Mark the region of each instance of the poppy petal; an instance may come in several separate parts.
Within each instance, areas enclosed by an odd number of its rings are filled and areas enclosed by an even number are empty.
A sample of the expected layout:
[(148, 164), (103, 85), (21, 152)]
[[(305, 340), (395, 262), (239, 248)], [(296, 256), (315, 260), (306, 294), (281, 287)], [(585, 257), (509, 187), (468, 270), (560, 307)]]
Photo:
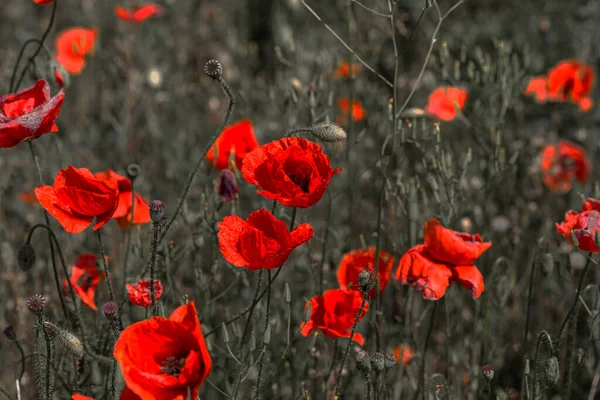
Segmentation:
[(427, 221), (425, 225), (424, 241), (428, 251), (435, 259), (441, 261), (456, 265), (469, 265), (491, 246), (491, 242), (482, 242), (479, 235), (470, 235), (454, 231), (443, 227), (437, 219), (434, 218)]
[(483, 277), (481, 273), (477, 267), (473, 265), (466, 266), (454, 266), (452, 269), (454, 274), (453, 278), (466, 289), (472, 291), (473, 299), (477, 299), (481, 294), (484, 290), (484, 282)]
[(93, 217), (82, 216), (78, 214), (74, 214), (60, 207), (58, 199), (52, 186), (43, 186), (35, 188), (35, 194), (42, 207), (57, 220), (66, 231), (70, 233), (78, 233), (84, 230), (92, 224)]
[(423, 294), (423, 298), (427, 300), (437, 300), (443, 297), (449, 285), (452, 274), (451, 270), (445, 264), (441, 264), (435, 261), (427, 251), (424, 245), (417, 245), (409, 250), (401, 259), (396, 273), (395, 278), (405, 284), (409, 284)]

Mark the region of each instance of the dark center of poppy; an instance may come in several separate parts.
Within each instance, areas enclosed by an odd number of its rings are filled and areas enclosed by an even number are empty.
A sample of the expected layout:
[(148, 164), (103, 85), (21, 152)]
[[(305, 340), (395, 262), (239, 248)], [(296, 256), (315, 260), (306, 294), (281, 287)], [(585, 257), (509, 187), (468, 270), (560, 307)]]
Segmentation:
[(178, 358), (180, 357), (168, 357), (162, 362), (160, 372), (167, 375), (171, 376), (178, 377), (182, 369), (185, 364), (186, 358), (184, 357)]
[(89, 274), (85, 273), (77, 280), (77, 285), (85, 291), (87, 291), (91, 286), (93, 281), (93, 277)]
[(301, 190), (305, 192), (305, 193), (309, 193), (310, 178), (311, 177), (297, 174), (288, 174), (289, 177), (291, 181), (301, 188)]

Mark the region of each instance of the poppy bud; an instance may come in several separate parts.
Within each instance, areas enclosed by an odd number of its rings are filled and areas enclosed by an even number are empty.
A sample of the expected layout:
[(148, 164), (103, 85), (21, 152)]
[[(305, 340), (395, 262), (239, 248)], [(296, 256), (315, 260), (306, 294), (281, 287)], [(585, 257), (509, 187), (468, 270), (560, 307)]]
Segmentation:
[(553, 356), (546, 361), (544, 365), (544, 374), (546, 381), (549, 386), (554, 386), (558, 383), (560, 376), (559, 362), (558, 362), (557, 358)]
[(36, 260), (36, 253), (33, 247), (30, 243), (26, 243), (21, 246), (19, 250), (17, 259), (19, 267), (25, 272), (29, 271), (34, 264)]
[(371, 371), (371, 363), (369, 355), (365, 350), (358, 352), (356, 355), (356, 359), (357, 368), (366, 375)]
[(117, 317), (118, 307), (116, 303), (112, 301), (108, 301), (110, 302), (106, 302), (102, 307), (102, 310), (107, 320), (112, 321)]
[(347, 134), (341, 127), (336, 124), (332, 123), (322, 123), (314, 126), (310, 129), (310, 133), (315, 137), (325, 142), (334, 143), (343, 140), (347, 138)]
[(385, 367), (389, 368), (395, 366), (397, 362), (397, 359), (395, 355), (391, 353), (385, 356)]
[(385, 367), (385, 359), (382, 353), (376, 352), (371, 357), (371, 359), (374, 371), (377, 373), (382, 372)]
[(222, 196), (224, 201), (228, 202), (232, 201), (236, 199), (239, 192), (239, 188), (236, 182), (235, 176), (232, 171), (228, 169), (223, 169), (220, 173), (219, 177), (217, 181), (216, 188), (217, 192)]
[(217, 79), (221, 77), (222, 75), (222, 67), (220, 63), (216, 60), (209, 60), (205, 65), (204, 70), (205, 74), (209, 77), (213, 79)]
[(44, 321), (44, 328), (49, 331), (52, 335), (56, 335), (58, 339), (68, 352), (75, 357), (79, 359), (83, 357), (84, 353), (84, 348), (82, 343), (80, 339), (71, 333), (58, 327), (50, 322)]
[(286, 281), (284, 288), (284, 300), (288, 305), (291, 301), (291, 292), (288, 284)]
[(149, 207), (150, 211), (150, 217), (154, 224), (159, 223), (164, 215), (166, 206), (165, 203), (159, 200), (154, 200), (150, 203)]
[(492, 380), (494, 376), (494, 370), (492, 366), (490, 365), (486, 365), (482, 367), (482, 373), (487, 380)]
[(31, 312), (37, 313), (41, 312), (44, 308), (46, 301), (45, 297), (39, 294), (34, 294), (29, 297), (26, 302), (28, 307)]
[(129, 164), (126, 168), (126, 174), (128, 178), (132, 181), (134, 181), (137, 176), (139, 176), (140, 170), (140, 168), (138, 164)]
[(222, 323), (221, 325), (222, 335), (222, 339), (224, 343), (229, 343), (230, 339), (229, 338), (229, 334), (226, 327), (225, 323)]
[(17, 336), (15, 331), (13, 327), (10, 325), (6, 327), (3, 332), (4, 334), (8, 339), (12, 341), (16, 341), (17, 340)]

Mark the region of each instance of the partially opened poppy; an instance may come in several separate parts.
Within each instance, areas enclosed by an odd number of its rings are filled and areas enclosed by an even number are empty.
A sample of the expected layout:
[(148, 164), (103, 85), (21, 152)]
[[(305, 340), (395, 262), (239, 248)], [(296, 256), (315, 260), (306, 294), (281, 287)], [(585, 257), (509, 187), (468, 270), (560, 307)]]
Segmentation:
[(298, 137), (280, 139), (256, 148), (245, 157), (241, 171), (246, 181), (259, 187), (257, 193), (271, 200), (276, 200), (285, 206), (307, 208), (317, 203), (322, 197), (332, 177), (342, 169), (331, 169), (329, 158), (318, 144)]
[(569, 210), (565, 215), (565, 221), (561, 223), (556, 223), (556, 230), (573, 244), (572, 235), (577, 239), (578, 248), (587, 252), (598, 252), (599, 250), (596, 244), (595, 237), (600, 225), (600, 200), (588, 198), (583, 204), (581, 213), (579, 213), (573, 210)]
[[(148, 307), (152, 306), (151, 289), (151, 283), (150, 279), (140, 279), (136, 285), (126, 284), (126, 288), (128, 292), (128, 297), (131, 302), (137, 306)], [(155, 278), (154, 283), (154, 288), (155, 300), (158, 301), (163, 293), (163, 287), (161, 281)]]
[(72, 74), (79, 74), (83, 69), (85, 64), (85, 60), (88, 54), (93, 51), (98, 31), (96, 28), (89, 29), (76, 27), (68, 29), (60, 33), (57, 39), (56, 44), (57, 53), (56, 56), (56, 61), (64, 67), (66, 71)]
[(225, 202), (230, 202), (234, 200), (238, 197), (239, 189), (236, 180), (235, 175), (232, 171), (228, 169), (223, 169), (220, 173), (215, 186), (216, 190)]
[(59, 113), (64, 100), (64, 92), (62, 88), (55, 96), (51, 97), (49, 84), (44, 80), (38, 80), (34, 85), (15, 94), (8, 94), (0, 98), (0, 148), (7, 148), (15, 146), (24, 141), (33, 140), (47, 133), (59, 131), (55, 121)]
[(473, 299), (478, 298), (484, 290), (484, 282), (481, 273), (473, 263), (477, 258), (491, 246), (491, 242), (482, 242), (481, 236), (456, 231), (442, 227), (436, 218), (428, 220), (425, 224), (424, 245), (417, 245), (412, 248), (401, 258), (395, 277), (404, 284), (409, 284), (422, 293), (424, 298), (428, 300), (438, 300), (444, 295), (449, 285), (455, 282), (472, 291)]
[[(335, 78), (349, 78), (350, 76), (350, 65), (348, 61), (344, 61), (334, 72), (334, 74), (333, 74)], [(352, 75), (355, 76), (360, 72), (360, 64), (352, 64)]]
[[(99, 284), (101, 275), (97, 265), (97, 255), (90, 253), (80, 255), (76, 260), (72, 268), (70, 280), (76, 295), (80, 298), (82, 302), (94, 310), (98, 309), (94, 301), (95, 291)], [(69, 286), (65, 280), (65, 287)]]
[[(322, 295), (317, 295), (307, 302), (305, 308), (311, 307), (311, 311), (310, 320), (301, 324), (301, 332), (303, 336), (309, 336), (314, 330), (319, 329), (325, 335), (334, 339), (341, 338), (348, 338), (352, 335), (350, 331), (358, 314), (362, 304), (362, 297), (359, 292), (352, 290), (333, 289), (335, 290), (328, 290)], [(365, 340), (361, 333), (355, 332), (352, 339), (362, 346)], [(359, 318), (360, 321), (367, 312), (369, 308), (369, 304), (365, 302), (363, 310)]]
[(591, 165), (584, 148), (565, 140), (560, 140), (558, 144), (546, 146), (541, 152), (540, 163), (543, 181), (546, 186), (552, 190), (559, 193), (566, 193), (571, 189), (572, 183), (575, 180), (581, 183), (587, 182), (591, 173)]
[(133, 10), (128, 10), (123, 7), (119, 6), (115, 7), (115, 13), (118, 18), (126, 22), (141, 23), (150, 18), (161, 16), (164, 12), (164, 9), (160, 6), (156, 4), (152, 3), (148, 3), (136, 8)]
[(403, 364), (407, 364), (412, 360), (413, 356), (413, 351), (411, 347), (407, 345), (405, 346), (399, 345), (393, 349), (393, 354), (395, 355), (397, 364), (401, 364), (400, 363), (402, 359)]
[(444, 121), (451, 121), (457, 116), (457, 110), (463, 111), (468, 98), (468, 92), (464, 89), (456, 87), (439, 87), (430, 94), (426, 108), (426, 112), (434, 117)]
[(229, 161), (232, 151), (235, 155), (235, 164), (238, 169), (242, 169), (242, 161), (247, 154), (259, 146), (258, 142), (255, 136), (251, 121), (247, 120), (242, 120), (225, 128), (208, 152), (206, 156), (207, 161), (216, 168), (220, 170), (229, 168)]
[[(108, 170), (105, 172), (96, 173), (95, 178), (105, 182), (111, 183), (117, 186), (119, 193), (119, 197), (118, 206), (112, 217), (122, 229), (127, 229), (132, 221), (134, 225), (149, 223), (151, 221), (148, 202), (138, 193), (135, 193), (135, 204), (132, 204), (132, 192), (131, 181), (127, 178), (118, 174), (112, 170)], [(133, 222), (132, 219), (132, 205), (133, 207)]]
[[(342, 289), (346, 289), (361, 290), (358, 285), (359, 275), (364, 269), (370, 272), (374, 271), (376, 247), (369, 247), (366, 249), (361, 249), (352, 251), (344, 255), (341, 260), (337, 272), (338, 283)], [(394, 259), (390, 254), (380, 250), (379, 257), (378, 279), (380, 284), (380, 292), (382, 293), (387, 285), (392, 272)], [(369, 293), (369, 297), (373, 299), (376, 295), (376, 289), (374, 286)]]
[(93, 229), (97, 230), (110, 220), (117, 208), (119, 199), (118, 188), (114, 182), (98, 180), (87, 168), (77, 168), (71, 166), (60, 171), (55, 177), (54, 186), (45, 185), (37, 187), (35, 193), (42, 207), (60, 223), (68, 233), (78, 233), (89, 227), (96, 217), (96, 224)]
[(210, 374), (212, 366), (211, 358), (206, 346), (194, 302), (191, 302), (176, 309), (169, 318), (155, 317), (132, 324), (122, 332), (114, 347), (114, 356), (120, 366), (127, 388), (142, 399), (183, 400), (188, 398), (188, 388), (191, 393), (191, 398), (195, 399), (201, 385)]
[[(360, 101), (356, 99), (352, 101), (352, 119), (355, 121), (360, 121), (364, 119), (366, 115), (366, 113)], [(344, 116), (341, 121), (340, 126), (343, 122), (343, 119), (350, 114), (350, 100), (345, 97), (338, 99), (338, 107), (342, 112)]]
[(245, 221), (236, 215), (227, 216), (218, 224), (219, 230), (218, 239), (221, 252), (226, 260), (234, 266), (247, 268), (250, 270), (278, 268), (287, 260), (292, 250), (311, 239), (314, 234), (313, 228), (307, 223), (300, 224), (290, 232), (284, 222), (275, 218), (272, 213), (265, 209), (261, 209), (250, 214)]

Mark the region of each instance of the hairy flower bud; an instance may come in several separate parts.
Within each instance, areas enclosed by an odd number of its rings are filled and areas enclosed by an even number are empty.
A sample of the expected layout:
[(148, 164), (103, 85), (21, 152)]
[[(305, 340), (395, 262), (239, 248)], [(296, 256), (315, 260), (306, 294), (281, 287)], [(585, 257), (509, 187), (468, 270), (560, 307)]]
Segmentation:
[(222, 67), (219, 61), (212, 59), (214, 60), (210, 60), (205, 64), (204, 69), (205, 74), (212, 79), (217, 79), (221, 77), (222, 75)]
[(26, 302), (28, 307), (31, 312), (37, 313), (41, 312), (44, 308), (45, 307), (46, 301), (45, 297), (39, 294), (34, 294), (29, 297)]
[(34, 264), (36, 260), (36, 253), (34, 247), (29, 243), (25, 243), (19, 248), (17, 259), (19, 267), (25, 272), (29, 271)]
[(359, 277), (358, 282), (359, 285), (365, 292), (371, 289), (371, 275), (369, 271), (365, 269), (359, 273)]
[(164, 215), (166, 206), (165, 203), (159, 200), (154, 200), (150, 203), (149, 207), (150, 211), (150, 216), (153, 223), (159, 223)]
[(336, 124), (332, 123), (321, 123), (314, 126), (310, 128), (310, 133), (315, 137), (323, 141), (332, 143), (337, 142), (343, 140), (347, 138), (347, 134), (341, 127)]
[(50, 322), (44, 321), (44, 327), (51, 335), (56, 336), (66, 350), (72, 355), (76, 358), (82, 358), (84, 355), (84, 348), (82, 343), (80, 339), (73, 334), (69, 332), (58, 327)]
[(546, 381), (549, 386), (554, 386), (558, 383), (560, 376), (559, 362), (556, 357), (551, 357), (544, 363), (544, 374)]

